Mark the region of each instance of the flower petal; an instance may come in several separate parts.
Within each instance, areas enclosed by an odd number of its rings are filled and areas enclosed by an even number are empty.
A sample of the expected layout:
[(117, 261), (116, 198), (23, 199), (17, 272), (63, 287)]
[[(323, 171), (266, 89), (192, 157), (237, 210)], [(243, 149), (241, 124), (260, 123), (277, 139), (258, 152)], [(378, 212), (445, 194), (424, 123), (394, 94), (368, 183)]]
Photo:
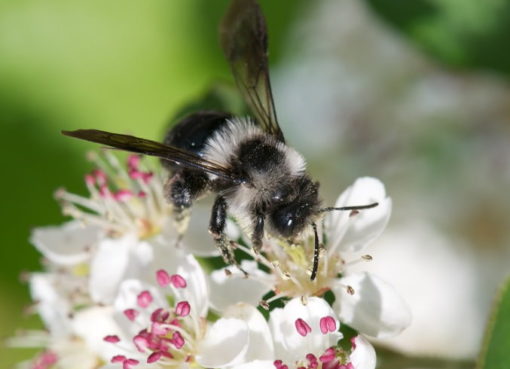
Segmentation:
[(112, 307), (93, 307), (77, 312), (72, 321), (73, 330), (76, 336), (82, 339), (90, 349), (102, 358), (107, 361), (113, 356), (119, 353), (121, 346), (104, 341), (103, 337), (110, 335), (121, 335), (121, 331), (113, 319), (113, 315), (114, 311)]
[(215, 322), (208, 330), (204, 338), (198, 345), (198, 353), (196, 359), (199, 364), (205, 367), (221, 367), (239, 364), (241, 360), (247, 352), (250, 337), (248, 325), (243, 321), (239, 319), (227, 318), (222, 318)]
[(234, 366), (233, 369), (271, 369), (275, 368), (273, 361), (261, 360), (254, 360), (256, 361), (249, 362), (239, 365)]
[(257, 268), (257, 262), (245, 260), (241, 263), (241, 267), (250, 275), (246, 278), (243, 273), (234, 267), (227, 268), (231, 274), (227, 275), (224, 269), (217, 270), (211, 273), (209, 277), (209, 283), (211, 290), (211, 304), (216, 310), (221, 311), (225, 309), (229, 306), (239, 302), (244, 302), (256, 306), (273, 285), (271, 276)]
[[(335, 332), (327, 334), (322, 333), (320, 327), (320, 320), (325, 316), (335, 316), (335, 313), (325, 300), (315, 297), (309, 297), (306, 305), (303, 304), (300, 298), (295, 298), (289, 301), (283, 309), (274, 309), (271, 313), (269, 322), (275, 346), (275, 357), (287, 363), (291, 363), (304, 358), (306, 354), (311, 353), (318, 357), (328, 348), (336, 344), (342, 336), (339, 332)], [(302, 319), (306, 324), (310, 326), (311, 331), (304, 336), (300, 335), (296, 328), (295, 324), (298, 319)], [(337, 327), (339, 327), (339, 323), (335, 318)]]
[(97, 252), (91, 263), (90, 277), (89, 286), (91, 295), (94, 301), (101, 303), (112, 303), (116, 295), (119, 284), (124, 280), (128, 278), (136, 278), (146, 272), (147, 266), (153, 259), (152, 248), (148, 243), (139, 241), (135, 235), (130, 234), (118, 239), (105, 239), (100, 242)]
[(58, 290), (55, 285), (58, 279), (55, 275), (48, 273), (32, 273), (30, 280), (30, 288), (32, 300), (37, 302), (37, 309), (40, 316), (43, 321), (45, 326), (53, 337), (58, 338), (66, 337), (71, 334), (69, 314), (71, 310), (69, 302), (60, 295)]
[(333, 211), (327, 219), (328, 229), (327, 231), (330, 242), (327, 250), (331, 253), (339, 251), (347, 251), (358, 252), (381, 234), (388, 222), (391, 212), (391, 200), (386, 195), (384, 185), (377, 179), (369, 177), (363, 177), (358, 179), (346, 190), (341, 194), (334, 207), (352, 206), (357, 205), (367, 205), (376, 202), (380, 203), (377, 207), (360, 211), (356, 215), (352, 216), (350, 211)]
[(249, 346), (243, 357), (242, 362), (248, 362), (254, 360), (274, 360), (274, 351), (271, 333), (268, 325), (262, 314), (253, 306), (244, 303), (240, 303), (227, 308), (223, 316), (226, 318), (233, 318), (241, 320), (245, 322), (249, 329)]
[(55, 264), (68, 266), (78, 264), (86, 261), (90, 256), (90, 250), (99, 240), (103, 235), (102, 229), (94, 225), (84, 225), (78, 221), (71, 221), (59, 226), (40, 227), (33, 230), (30, 238), (30, 242), (49, 260)]
[[(397, 293), (393, 287), (379, 278), (366, 272), (354, 273), (338, 280), (338, 283), (332, 286), (332, 290), (335, 295), (336, 299), (333, 307), (337, 313), (340, 320), (348, 324), (362, 333), (374, 337), (380, 338), (393, 336), (399, 333), (409, 325), (411, 321), (411, 315), (410, 310), (405, 302)], [(354, 292), (352, 295), (347, 292), (345, 286), (349, 286), (353, 288)]]
[(353, 338), (354, 348), (350, 355), (350, 361), (355, 369), (374, 369), (376, 366), (376, 354), (375, 350), (371, 344), (365, 338), (360, 335)]

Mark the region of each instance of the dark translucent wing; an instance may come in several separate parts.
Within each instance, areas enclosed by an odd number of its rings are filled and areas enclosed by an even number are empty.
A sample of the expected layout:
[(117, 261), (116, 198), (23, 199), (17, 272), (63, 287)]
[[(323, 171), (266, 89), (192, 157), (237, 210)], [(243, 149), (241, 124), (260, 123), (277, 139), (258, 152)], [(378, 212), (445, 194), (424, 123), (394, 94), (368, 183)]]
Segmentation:
[(236, 183), (242, 183), (243, 179), (235, 176), (226, 168), (216, 163), (204, 159), (197, 155), (175, 147), (162, 144), (158, 142), (122, 134), (118, 134), (92, 129), (84, 129), (73, 131), (61, 131), (64, 135), (77, 138), (84, 140), (106, 145), (123, 150), (158, 157), (169, 161), (180, 167), (199, 169)]
[(267, 33), (265, 20), (257, 3), (253, 0), (234, 0), (223, 20), (220, 29), (220, 37), (223, 50), (227, 60), (231, 66), (234, 77), (243, 96), (255, 115), (258, 123), (266, 132), (274, 136), (284, 143), (284, 136), (278, 124), (271, 90), (268, 67), (267, 46)]

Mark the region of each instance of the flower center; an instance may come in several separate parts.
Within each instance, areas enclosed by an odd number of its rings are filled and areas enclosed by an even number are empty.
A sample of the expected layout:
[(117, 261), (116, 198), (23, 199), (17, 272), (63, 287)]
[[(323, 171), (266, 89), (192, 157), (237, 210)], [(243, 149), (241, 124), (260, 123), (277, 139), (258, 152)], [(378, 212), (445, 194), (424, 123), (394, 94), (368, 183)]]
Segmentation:
[[(146, 355), (146, 363), (158, 363), (161, 367), (170, 368), (182, 367), (182, 363), (194, 362), (196, 342), (201, 334), (202, 322), (191, 314), (192, 308), (191, 304), (185, 300), (177, 302), (170, 310), (161, 307), (153, 308), (154, 298), (150, 291), (144, 289), (136, 296), (136, 307), (125, 309), (123, 312), (126, 318), (138, 327), (144, 327), (132, 337), (132, 341), (138, 352)], [(164, 270), (157, 270), (156, 275), (156, 281), (162, 287), (170, 287), (174, 289), (182, 289), (187, 287), (187, 280), (179, 274), (170, 275)], [(138, 364), (137, 360), (131, 359), (120, 354), (111, 358), (111, 363), (121, 363), (124, 369), (130, 369)], [(108, 342), (123, 344), (117, 336), (107, 336), (103, 339)], [(142, 322), (142, 316), (148, 317)]]
[(274, 248), (279, 246), (273, 246), (267, 251), (268, 257), (272, 264), (275, 268), (277, 277), (275, 290), (277, 294), (289, 297), (310, 296), (319, 296), (328, 290), (331, 285), (331, 281), (342, 271), (343, 261), (340, 257), (336, 255), (328, 257), (325, 252), (321, 252), (319, 267), (319, 271), (315, 279), (311, 281), (311, 269), (313, 261), (313, 242), (305, 242), (301, 245), (289, 245), (282, 243), (281, 248), (284, 252), (274, 252)]
[(272, 363), (276, 369), (290, 369), (288, 368), (297, 369), (354, 369), (354, 367), (350, 361), (347, 353), (339, 347), (331, 347), (327, 349), (318, 357), (311, 353), (306, 354), (304, 358), (293, 364), (294, 366), (285, 363), (281, 360), (276, 360)]
[(90, 194), (89, 197), (84, 197), (61, 190), (57, 191), (56, 196), (63, 204), (64, 213), (93, 224), (98, 224), (106, 228), (114, 235), (121, 235), (136, 230), (139, 238), (149, 238), (160, 232), (170, 214), (171, 209), (164, 199), (162, 179), (151, 170), (145, 167), (140, 157), (136, 155), (130, 155), (123, 166), (113, 154), (107, 152), (100, 156), (92, 153), (90, 157), (98, 169), (85, 176), (85, 182)]

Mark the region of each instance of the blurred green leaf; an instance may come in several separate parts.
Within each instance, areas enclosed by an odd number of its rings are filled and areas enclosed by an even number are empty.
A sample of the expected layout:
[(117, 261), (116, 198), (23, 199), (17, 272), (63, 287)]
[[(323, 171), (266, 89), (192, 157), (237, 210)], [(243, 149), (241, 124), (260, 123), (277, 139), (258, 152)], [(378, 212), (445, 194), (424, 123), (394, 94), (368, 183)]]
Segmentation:
[(506, 369), (510, 367), (510, 359), (508, 354), (510, 347), (510, 277), (506, 282), (498, 295), (493, 308), (493, 312), (491, 316), (488, 324), (483, 346), (476, 368), (479, 369)]
[(487, 0), (481, 1), (471, 0), (366, 0), (378, 14), (412, 40), (423, 49), (444, 63), (454, 67), (486, 69), (510, 75), (510, 54), (507, 47), (510, 30), (510, 2), (503, 0)]

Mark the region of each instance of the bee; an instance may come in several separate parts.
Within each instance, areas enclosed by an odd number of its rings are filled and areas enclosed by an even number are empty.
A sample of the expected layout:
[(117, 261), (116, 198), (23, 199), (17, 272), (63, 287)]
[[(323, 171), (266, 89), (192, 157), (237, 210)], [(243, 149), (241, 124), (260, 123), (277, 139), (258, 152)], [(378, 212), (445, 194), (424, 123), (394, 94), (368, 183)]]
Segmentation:
[(312, 180), (306, 171), (305, 160), (296, 150), (287, 145), (276, 115), (269, 76), (267, 31), (264, 17), (256, 0), (233, 0), (220, 26), (220, 40), (226, 59), (230, 65), (236, 84), (255, 119), (236, 117), (227, 112), (207, 110), (189, 114), (170, 129), (162, 143), (127, 135), (91, 129), (61, 132), (65, 135), (136, 153), (155, 156), (163, 160), (170, 173), (165, 186), (166, 197), (173, 206), (177, 224), (184, 224), (194, 201), (209, 192), (216, 193), (209, 224), (209, 230), (225, 261), (230, 264), (236, 264), (231, 241), (227, 239), (225, 232), (227, 214), (233, 215), (250, 236), (254, 251), (259, 253), (266, 233), (293, 243), (309, 228), (314, 232), (314, 250), (311, 279), (315, 279), (319, 265), (320, 246), (316, 223), (323, 212), (335, 210), (355, 211), (375, 207), (378, 203), (338, 208), (330, 207), (322, 208), (318, 193), (319, 183)]

